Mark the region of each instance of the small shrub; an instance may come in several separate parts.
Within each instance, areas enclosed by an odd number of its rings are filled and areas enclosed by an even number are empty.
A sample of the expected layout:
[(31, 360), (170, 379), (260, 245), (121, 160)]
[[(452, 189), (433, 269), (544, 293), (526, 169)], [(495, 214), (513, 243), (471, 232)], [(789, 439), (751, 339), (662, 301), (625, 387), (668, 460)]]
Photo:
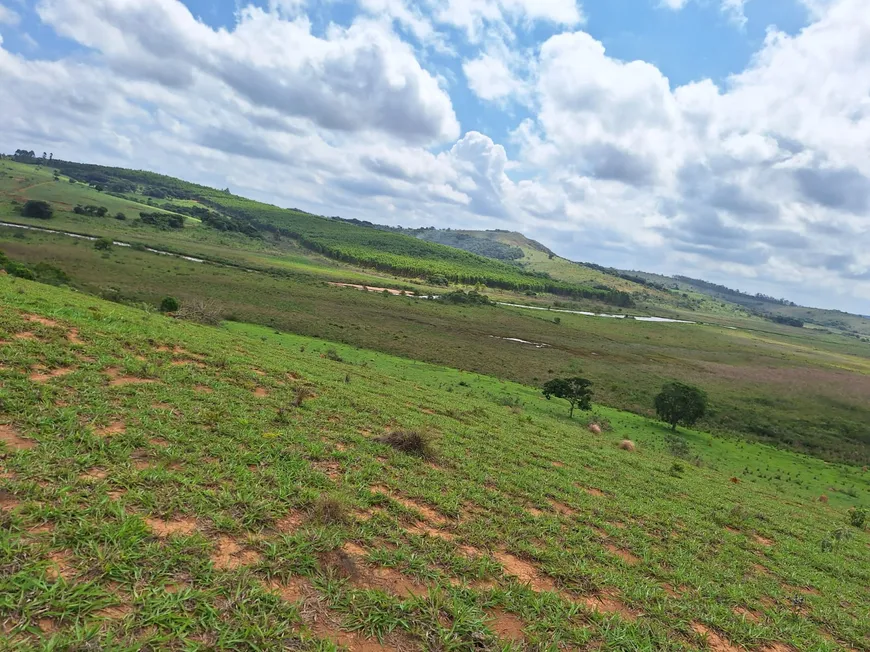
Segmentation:
[(181, 319), (207, 325), (217, 325), (221, 324), (223, 311), (219, 305), (211, 300), (197, 299), (193, 299), (181, 305), (175, 315)]
[(297, 388), (295, 396), (292, 403), (293, 407), (297, 408), (301, 407), (304, 401), (312, 396), (312, 393), (310, 389), (306, 387)]
[(5, 266), (5, 270), (9, 275), (28, 280), (35, 280), (35, 274), (30, 268), (20, 263), (9, 261)]
[(309, 519), (314, 523), (322, 525), (345, 524), (350, 520), (348, 507), (342, 501), (335, 497), (324, 494), (318, 497), (311, 509), (309, 513)]
[(671, 476), (680, 478), (684, 474), (685, 468), (683, 464), (675, 461), (672, 465), (669, 472)]
[(337, 362), (344, 362), (344, 360), (337, 351), (336, 349), (331, 348), (326, 351), (325, 356), (328, 359)]
[(116, 220), (123, 221), (127, 219), (125, 214), (123, 212), (119, 212), (114, 216)]
[(868, 509), (863, 507), (852, 507), (848, 513), (848, 521), (851, 526), (860, 529), (864, 529), (868, 515)]
[(633, 452), (637, 449), (633, 441), (625, 439), (621, 441), (618, 446), (622, 450), (624, 450), (629, 452)]
[(103, 237), (101, 237), (94, 242), (94, 247), (96, 250), (107, 251), (111, 250), (113, 246), (113, 243), (111, 239)]
[(169, 296), (165, 296), (161, 301), (159, 308), (160, 312), (165, 313), (173, 313), (179, 310), (180, 304), (176, 298)]
[(429, 435), (416, 431), (397, 430), (388, 433), (376, 439), (376, 441), (388, 445), (401, 452), (412, 455), (428, 459), (434, 458), (434, 451), (432, 447), (431, 438)]

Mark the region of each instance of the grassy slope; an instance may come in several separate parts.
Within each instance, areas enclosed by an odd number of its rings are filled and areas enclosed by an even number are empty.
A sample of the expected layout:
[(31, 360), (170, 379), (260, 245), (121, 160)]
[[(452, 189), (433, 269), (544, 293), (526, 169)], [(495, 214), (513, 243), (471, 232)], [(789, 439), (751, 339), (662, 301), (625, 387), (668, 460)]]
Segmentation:
[[(383, 637), (388, 649), (495, 649), (512, 645), (506, 632), (523, 637), (512, 644), (536, 649), (595, 646), (618, 650), (702, 649), (714, 636), (754, 650), (823, 650), (869, 646), (867, 536), (856, 529), (832, 552), (822, 552), (820, 541), (843, 526), (848, 495), (831, 495), (828, 505), (814, 500), (827, 484), (854, 483), (866, 505), (867, 476), (788, 453), (689, 434), (690, 453), (705, 463), (674, 477), (663, 428), (639, 417), (601, 409), (615, 430), (596, 437), (564, 417), (565, 405), (544, 401), (527, 387), (249, 326), (214, 329), (186, 324), (34, 283), (0, 277), (3, 438), (14, 443), (0, 463), (0, 615), (6, 642), (24, 648), (68, 648), (86, 641), (100, 649), (165, 648), (265, 648), (331, 649), (331, 640), (361, 646), (346, 630)], [(439, 454), (433, 464), (391, 450), (373, 438), (401, 427), (435, 434)], [(309, 515), (324, 494), (346, 505), (348, 521), (326, 525)], [(301, 385), (314, 393), (299, 409), (290, 407)], [(635, 454), (615, 448), (624, 435), (638, 442)], [(323, 357), (333, 347), (344, 362)]]
[[(547, 312), (500, 308), (464, 308), (327, 287), (321, 274), (297, 269), (280, 276), (242, 272), (121, 248), (103, 255), (85, 242), (59, 236), (0, 230), (0, 248), (16, 260), (54, 262), (71, 275), (77, 287), (96, 294), (112, 286), (131, 299), (156, 305), (167, 293), (183, 299), (211, 297), (235, 318), (349, 343), (532, 384), (555, 375), (581, 373), (594, 381), (600, 402), (644, 413), (649, 411), (653, 396), (664, 381), (675, 378), (701, 385), (712, 395), (714, 410), (705, 424), (718, 430), (778, 439), (796, 447), (818, 446), (817, 452), (825, 457), (867, 463), (866, 429), (869, 370), (857, 342), (772, 325), (766, 331), (732, 330), (720, 327), (614, 321), (561, 314), (559, 326)], [(498, 339), (508, 336), (551, 345), (540, 350)]]

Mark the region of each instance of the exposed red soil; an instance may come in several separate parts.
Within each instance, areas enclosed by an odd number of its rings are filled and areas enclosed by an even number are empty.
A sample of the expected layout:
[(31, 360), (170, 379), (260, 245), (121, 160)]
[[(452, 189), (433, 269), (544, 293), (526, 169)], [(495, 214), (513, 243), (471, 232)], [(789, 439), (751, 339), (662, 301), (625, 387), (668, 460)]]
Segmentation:
[(133, 611), (131, 605), (121, 604), (108, 607), (95, 611), (94, 615), (98, 617), (113, 620), (119, 620), (124, 618)]
[(20, 340), (37, 341), (40, 339), (36, 335), (30, 332), (24, 331), (26, 332), (20, 332), (15, 334), (14, 337)]
[(189, 535), (196, 531), (197, 527), (197, 519), (190, 517), (177, 517), (170, 520), (164, 520), (153, 518), (146, 518), (145, 522), (156, 536), (163, 538), (175, 535)]
[(583, 490), (590, 495), (598, 497), (603, 497), (607, 495), (601, 490), (596, 488), (588, 487), (583, 486), (578, 484), (577, 487)]
[(556, 468), (565, 468), (566, 465), (562, 462), (558, 461), (553, 461), (552, 460), (551, 465)]
[(554, 499), (548, 498), (548, 502), (554, 510), (564, 515), (568, 516), (572, 516), (576, 514), (576, 511), (572, 508), (564, 504), (559, 502)]
[(637, 556), (630, 552), (613, 544), (609, 543), (605, 545), (609, 552), (617, 556), (630, 565), (637, 565), (641, 560)]
[(764, 546), (770, 547), (774, 544), (773, 540), (769, 539), (758, 534), (754, 534), (753, 537), (756, 542)]
[(359, 285), (359, 284), (340, 283), (336, 282), (328, 282), (329, 285), (337, 287), (346, 287), (376, 292), (381, 292), (386, 291), (393, 295), (401, 295), (403, 291), (401, 290), (379, 287)]
[(21, 437), (16, 429), (12, 426), (8, 424), (0, 424), (0, 440), (8, 449), (15, 450), (22, 450), (36, 448), (37, 442)]
[(231, 537), (225, 535), (219, 537), (216, 543), (216, 549), (211, 558), (214, 567), (219, 570), (232, 570), (245, 566), (249, 566), (258, 562), (260, 558), (260, 554), (253, 550), (247, 549)]
[(78, 329), (72, 327), (67, 334), (67, 339), (70, 343), (80, 345), (85, 343), (80, 339)]
[(52, 370), (46, 371), (39, 369), (30, 375), (29, 379), (34, 382), (44, 383), (54, 378), (65, 376), (75, 371), (76, 367), (67, 367), (65, 368), (57, 368)]
[(542, 573), (534, 566), (529, 562), (521, 559), (509, 553), (498, 551), (492, 554), (502, 566), (506, 575), (515, 576), (521, 583), (528, 584), (534, 591), (549, 591), (556, 592), (558, 590), (553, 580)]
[(734, 614), (742, 617), (747, 620), (758, 623), (761, 619), (761, 614), (741, 606), (739, 606), (732, 609)]
[(291, 603), (299, 601), (314, 592), (312, 585), (306, 578), (299, 577), (295, 577), (284, 583), (274, 580), (266, 584), (267, 588), (274, 590), (284, 600)]
[(38, 315), (31, 314), (23, 315), (27, 321), (38, 323), (47, 326), (55, 327), (58, 326), (58, 322)]
[(112, 421), (107, 427), (100, 428), (95, 431), (98, 436), (106, 437), (116, 435), (124, 434), (126, 430), (126, 424), (121, 420)]
[(538, 517), (542, 516), (544, 513), (543, 511), (537, 508), (529, 506), (528, 506), (524, 509), (528, 512), (533, 516)]
[(115, 367), (111, 367), (103, 371), (110, 378), (109, 386), (115, 387), (136, 384), (148, 384), (158, 382), (153, 379), (148, 379), (132, 376), (122, 374), (119, 368)]
[(631, 609), (619, 600), (615, 591), (609, 591), (597, 595), (587, 596), (582, 599), (582, 603), (589, 609), (605, 613), (617, 614), (627, 620), (635, 620), (640, 614), (636, 611)]
[(193, 387), (194, 391), (199, 393), (210, 394), (214, 391), (212, 388), (205, 385), (198, 384)]
[(12, 493), (4, 490), (0, 490), (0, 511), (4, 511), (11, 510), (18, 506), (20, 502)]
[(262, 387), (256, 387), (253, 391), (254, 396), (259, 398), (263, 398), (268, 397), (269, 393), (267, 389)]
[(74, 576), (75, 572), (71, 562), (71, 554), (67, 551), (56, 551), (49, 555), (50, 564), (46, 570), (46, 574), (49, 579), (54, 580), (61, 578), (68, 580)]
[(89, 470), (83, 474), (79, 476), (80, 479), (93, 481), (105, 479), (108, 475), (108, 472), (104, 469), (96, 468), (96, 467)]
[(693, 631), (705, 638), (708, 648), (714, 652), (743, 652), (742, 648), (735, 646), (721, 636), (713, 630), (700, 623), (694, 622), (692, 626)]
[(511, 641), (518, 642), (523, 640), (524, 636), (523, 631), (525, 624), (521, 619), (514, 615), (501, 609), (494, 609), (488, 613), (487, 624), (499, 639), (506, 641)]
[(324, 639), (328, 639), (341, 648), (346, 648), (352, 652), (397, 652), (398, 648), (381, 643), (373, 639), (368, 639), (357, 633), (343, 631), (329, 624), (323, 619), (311, 625), (312, 633), (319, 638)]

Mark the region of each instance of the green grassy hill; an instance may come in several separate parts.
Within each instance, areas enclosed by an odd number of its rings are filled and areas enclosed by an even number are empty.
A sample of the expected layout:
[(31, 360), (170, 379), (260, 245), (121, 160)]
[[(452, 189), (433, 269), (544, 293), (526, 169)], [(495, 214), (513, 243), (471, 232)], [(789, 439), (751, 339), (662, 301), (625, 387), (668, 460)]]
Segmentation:
[[(220, 230), (191, 215), (180, 229), (161, 229), (135, 220), (141, 207), (153, 212), (160, 206), (200, 206), (195, 200), (144, 195), (187, 185), (177, 180), (151, 186), (147, 174), (136, 192), (117, 197), (78, 182), (54, 181), (51, 169), (0, 161), (0, 220), (112, 238), (135, 246), (98, 251), (87, 240), (0, 226), (0, 252), (35, 270), (44, 269), (46, 282), (66, 284), (86, 293), (153, 310), (169, 294), (188, 306), (207, 302), (218, 316), (258, 324), (537, 386), (552, 377), (580, 374), (592, 380), (600, 403), (649, 416), (654, 396), (665, 381), (678, 380), (698, 385), (710, 394), (712, 408), (700, 426), (719, 434), (768, 442), (828, 459), (862, 465), (870, 463), (869, 345), (837, 334), (773, 324), (707, 298), (704, 312), (684, 312), (651, 302), (647, 313), (696, 319), (700, 324), (652, 324), (629, 320), (606, 320), (545, 310), (550, 306), (609, 312), (621, 310), (590, 299), (569, 302), (562, 296), (489, 289), (490, 297), (509, 303), (532, 303), (542, 311), (500, 306), (470, 307), (362, 292), (329, 284), (346, 283), (440, 295), (445, 289), (422, 281), (316, 254), (291, 236)], [(49, 198), (56, 210), (50, 221), (23, 218), (18, 210), (25, 200)], [(69, 211), (77, 204), (97, 205), (114, 202), (104, 218)], [(204, 259), (200, 262), (149, 252), (142, 245)], [(542, 348), (504, 338), (546, 344)], [(126, 220), (114, 219), (114, 211), (125, 212)], [(533, 246), (514, 238), (516, 245)]]
[[(851, 524), (848, 508), (868, 503), (867, 473), (769, 447), (685, 431), (677, 437), (644, 417), (599, 407), (594, 418), (607, 427), (594, 435), (558, 401), (545, 401), (534, 388), (252, 325), (199, 326), (10, 276), (0, 276), (0, 637), (6, 646), (21, 649), (152, 649), (445, 650), (552, 649), (671, 650), (858, 650), (870, 646), (868, 532)], [(423, 459), (380, 442), (385, 435), (411, 432), (429, 436), (432, 454)], [(616, 447), (625, 437), (635, 442), (634, 452)]]

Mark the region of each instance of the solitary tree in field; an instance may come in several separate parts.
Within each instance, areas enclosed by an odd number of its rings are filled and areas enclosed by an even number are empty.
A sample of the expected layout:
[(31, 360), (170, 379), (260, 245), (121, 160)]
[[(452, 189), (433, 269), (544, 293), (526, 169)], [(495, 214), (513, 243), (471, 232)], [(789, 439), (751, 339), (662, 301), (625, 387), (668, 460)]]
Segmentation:
[(53, 214), (53, 210), (51, 204), (45, 201), (39, 200), (27, 200), (21, 209), (21, 216), (42, 219), (50, 219)]
[(573, 417), (573, 412), (576, 407), (585, 411), (591, 410), (591, 402), (592, 398), (591, 381), (578, 377), (562, 378), (553, 379), (545, 383), (542, 389), (545, 397), (548, 401), (552, 397), (561, 398), (567, 400), (570, 405), (569, 417)]
[(707, 404), (707, 396), (700, 388), (678, 382), (671, 382), (664, 385), (661, 391), (654, 399), (654, 403), (657, 414), (662, 420), (671, 425), (672, 430), (676, 431), (677, 425), (692, 426), (705, 415)]

